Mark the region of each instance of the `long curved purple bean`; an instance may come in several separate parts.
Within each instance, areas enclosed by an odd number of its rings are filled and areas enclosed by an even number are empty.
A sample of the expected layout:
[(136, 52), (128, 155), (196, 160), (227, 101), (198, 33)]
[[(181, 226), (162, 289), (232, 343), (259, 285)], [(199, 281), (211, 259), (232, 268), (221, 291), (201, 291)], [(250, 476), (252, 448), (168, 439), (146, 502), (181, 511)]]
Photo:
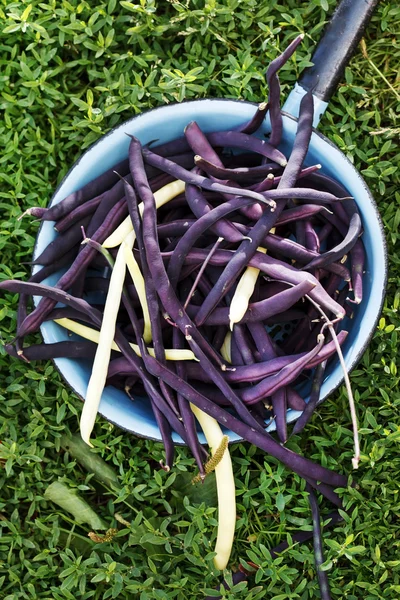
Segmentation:
[[(250, 303), (246, 312), (240, 323), (253, 323), (266, 320), (270, 317), (285, 311), (289, 309), (307, 294), (309, 294), (315, 287), (315, 282), (310, 280), (305, 279), (297, 285), (289, 288), (272, 296), (258, 302)], [(203, 322), (206, 325), (229, 325), (230, 321), (229, 316), (229, 307), (215, 308)], [(189, 305), (187, 308), (188, 314), (196, 321), (201, 308), (199, 307), (195, 308)]]
[[(159, 156), (146, 148), (143, 148), (143, 156), (146, 162), (166, 172), (183, 181), (206, 189), (224, 194), (238, 195), (238, 190), (229, 186), (222, 185), (196, 173), (187, 170), (167, 159)], [(267, 198), (261, 194), (244, 188), (240, 190), (240, 195), (245, 197), (252, 198), (256, 201), (268, 205), (273, 208), (275, 204), (273, 200)]]
[(313, 490), (307, 482), (306, 486), (309, 496), (309, 501), (312, 513), (313, 529), (313, 539), (315, 563), (322, 600), (331, 600), (329, 585), (327, 574), (321, 567), (324, 562), (324, 557), (322, 543), (322, 535), (321, 530), (319, 509), (317, 499)]
[[(74, 262), (65, 274), (59, 280), (53, 289), (59, 290), (68, 289), (87, 267), (96, 253), (96, 250), (86, 245), (78, 255)], [(37, 306), (24, 320), (17, 332), (17, 337), (23, 337), (29, 333), (37, 330), (46, 317), (55, 305), (57, 301), (52, 300), (50, 296), (42, 299)], [(126, 213), (127, 207), (124, 199), (121, 199), (110, 212), (100, 228), (93, 237), (97, 242), (102, 243), (113, 229), (118, 225)]]
[[(280, 151), (273, 147), (268, 143), (260, 139), (238, 131), (219, 131), (206, 134), (208, 140), (212, 146), (218, 147), (237, 148), (256, 153), (268, 158), (281, 166), (286, 166), (286, 158)], [(154, 148), (159, 156), (165, 156), (187, 151), (190, 147), (185, 137), (173, 141), (168, 143)]]
[(244, 402), (248, 404), (252, 404), (261, 400), (266, 397), (270, 396), (282, 387), (292, 383), (304, 369), (306, 364), (310, 362), (320, 351), (323, 345), (324, 340), (324, 336), (320, 335), (316, 345), (311, 351), (282, 369), (277, 373), (266, 378), (252, 387), (240, 391), (240, 395)]
[(184, 396), (197, 407), (216, 419), (219, 423), (278, 459), (284, 464), (297, 473), (304, 474), (314, 480), (336, 487), (344, 487), (348, 484), (346, 477), (314, 463), (279, 444), (265, 431), (261, 432), (244, 423), (220, 407), (215, 405), (204, 396), (199, 393), (188, 383), (177, 379), (174, 373), (159, 363), (155, 358), (147, 356), (147, 365), (150, 372), (156, 377), (160, 377)]
[(138, 195), (142, 200), (144, 205), (143, 218), (143, 240), (149, 269), (153, 280), (157, 282), (157, 294), (162, 299), (163, 307), (169, 317), (173, 319), (186, 337), (188, 330), (195, 336), (203, 350), (209, 353), (217, 362), (220, 360), (218, 355), (193, 325), (183, 308), (170, 284), (161, 256), (157, 238), (156, 211), (154, 197), (149, 186), (144, 167), (141, 143), (131, 135), (131, 141), (130, 148), (130, 162), (132, 166), (135, 186)]
[(42, 220), (50, 220), (57, 221), (69, 213), (78, 206), (91, 199), (102, 194), (118, 182), (118, 178), (114, 172), (116, 170), (124, 175), (129, 172), (128, 160), (125, 159), (90, 182), (78, 190), (70, 194), (60, 202), (50, 207), (42, 217)]
[(243, 167), (231, 168), (221, 167), (207, 160), (200, 155), (194, 155), (194, 163), (202, 170), (208, 174), (218, 179), (235, 181), (240, 182), (244, 182), (253, 181), (259, 178), (263, 178), (280, 169), (281, 168), (274, 163), (268, 163), (263, 165), (252, 167)]
[[(304, 187), (291, 187), (279, 189), (279, 183), (278, 185), (278, 189), (269, 191), (264, 193), (264, 196), (274, 200), (285, 199), (290, 198), (296, 200), (303, 200), (309, 203), (336, 204), (348, 200), (353, 200), (353, 197), (349, 196), (343, 197), (337, 197), (332, 194), (331, 193)], [(282, 176), (281, 182), (283, 179), (283, 174)]]
[(286, 224), (309, 218), (321, 212), (325, 212), (329, 209), (322, 205), (307, 204), (303, 204), (298, 206), (284, 210), (277, 221), (276, 226), (280, 226)]
[[(231, 384), (256, 382), (280, 372), (283, 368), (290, 368), (290, 365), (301, 359), (306, 358), (304, 369), (310, 369), (334, 355), (336, 351), (335, 343), (332, 340), (324, 345), (314, 357), (307, 357), (308, 352), (303, 352), (296, 354), (279, 356), (257, 363), (250, 365), (244, 365), (236, 364), (235, 370), (228, 370), (223, 373), (225, 380)], [(213, 381), (202, 369), (200, 364), (187, 362), (185, 366), (188, 379), (200, 381), (212, 382)], [(347, 336), (347, 331), (340, 331), (337, 336), (340, 345), (343, 344)], [(124, 369), (124, 363), (118, 363), (119, 368)]]
[[(296, 241), (273, 234), (268, 234), (261, 242), (262, 246), (285, 257), (302, 263), (313, 260), (321, 256), (318, 252), (308, 249), (301, 245)], [(346, 281), (350, 281), (350, 274), (347, 268), (343, 264), (333, 262), (323, 266), (329, 271), (339, 275)], [(234, 223), (237, 230), (245, 235), (249, 232), (249, 228), (240, 224)], [(302, 270), (306, 270), (304, 266)]]
[[(49, 343), (33, 345), (23, 348), (23, 357), (28, 362), (36, 360), (49, 360), (61, 357), (72, 358), (94, 358), (97, 346), (97, 344), (87, 341), (62, 341), (64, 342)], [(10, 344), (2, 346), (9, 355), (18, 358), (22, 358), (22, 356), (20, 352)]]
[(318, 172), (309, 175), (309, 180), (314, 183), (318, 187), (323, 187), (338, 197), (348, 196), (349, 194), (347, 189), (339, 182), (325, 174)]
[(305, 35), (300, 35), (292, 41), (282, 54), (272, 61), (269, 66), (266, 73), (266, 78), (269, 89), (269, 97), (268, 99), (270, 107), (269, 111), (271, 123), (271, 132), (269, 140), (272, 146), (276, 146), (280, 143), (282, 135), (282, 130), (283, 128), (280, 104), (280, 87), (277, 73), (282, 66), (287, 62), (303, 39)]
[(221, 147), (237, 148), (259, 154), (283, 167), (286, 166), (287, 162), (286, 157), (276, 148), (269, 143), (247, 134), (232, 130), (230, 131), (222, 131), (210, 133), (206, 136), (211, 145)]
[(94, 198), (77, 207), (70, 212), (61, 219), (57, 221), (56, 225), (54, 227), (56, 231), (60, 234), (67, 230), (73, 225), (77, 222), (82, 221), (83, 218), (93, 214), (97, 208), (101, 201), (101, 195)]
[(329, 264), (340, 259), (354, 247), (362, 230), (362, 225), (360, 217), (358, 213), (354, 213), (351, 218), (348, 231), (344, 239), (338, 245), (317, 257), (315, 258), (302, 269), (307, 270), (324, 267)]
[(278, 188), (290, 188), (295, 185), (307, 154), (312, 132), (312, 127), (314, 112), (314, 104), (312, 92), (307, 92), (303, 97), (300, 104), (298, 124), (293, 146), (287, 165), (281, 177)]
[(50, 265), (55, 261), (57, 261), (73, 248), (81, 243), (82, 239), (82, 235), (81, 226), (86, 227), (90, 221), (90, 216), (86, 216), (80, 224), (57, 236), (53, 241), (49, 243), (43, 251), (32, 263), (34, 265), (43, 265), (45, 266)]

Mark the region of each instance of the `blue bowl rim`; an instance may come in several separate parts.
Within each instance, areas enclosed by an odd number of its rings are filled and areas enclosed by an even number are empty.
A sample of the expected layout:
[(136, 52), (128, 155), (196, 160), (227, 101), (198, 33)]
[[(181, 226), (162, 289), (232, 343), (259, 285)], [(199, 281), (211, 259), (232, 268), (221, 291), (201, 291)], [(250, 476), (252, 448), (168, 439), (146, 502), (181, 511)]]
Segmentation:
[[(371, 327), (363, 346), (354, 358), (348, 368), (348, 374), (357, 366), (373, 337), (375, 329), (381, 314), (385, 298), (385, 294), (388, 280), (388, 260), (387, 243), (385, 235), (383, 222), (376, 202), (369, 189), (365, 181), (351, 162), (346, 156), (331, 140), (313, 127), (313, 133), (328, 145), (341, 154), (345, 161), (349, 164), (356, 175), (368, 196), (375, 214), (382, 235), (383, 245), (384, 267), (383, 287), (376, 318)], [(103, 135), (86, 149), (83, 153), (73, 164), (67, 172), (54, 191), (49, 203), (48, 207), (52, 206), (55, 197), (65, 181), (69, 178), (73, 171), (79, 164), (83, 157), (95, 147), (120, 128), (125, 127), (144, 114), (161, 110), (167, 105), (162, 105), (157, 107), (147, 109), (110, 129), (107, 133)], [(183, 103), (185, 104), (205, 101), (220, 102), (231, 102), (249, 104), (257, 107), (259, 103), (232, 98), (205, 98), (201, 99), (191, 99), (168, 104), (167, 106), (178, 106)], [(109, 423), (142, 439), (147, 439), (156, 442), (160, 442), (160, 438), (155, 438), (126, 428), (122, 425), (111, 420), (105, 417)], [(67, 381), (63, 373), (52, 358), (53, 365), (71, 390), (84, 402), (84, 398), (75, 389), (73, 384)], [(36, 236), (33, 251), (34, 256), (36, 252), (36, 248), (43, 224), (41, 223)], [(343, 376), (334, 387), (330, 390), (329, 394), (333, 393), (343, 384)], [(294, 121), (298, 121), (298, 119), (289, 113), (282, 111), (282, 115)], [(246, 441), (242, 438), (229, 442), (229, 444), (236, 444)], [(319, 400), (318, 405), (325, 401), (328, 397), (328, 395)], [(178, 441), (174, 444), (185, 447), (185, 443)], [(99, 413), (104, 417), (100, 409)]]

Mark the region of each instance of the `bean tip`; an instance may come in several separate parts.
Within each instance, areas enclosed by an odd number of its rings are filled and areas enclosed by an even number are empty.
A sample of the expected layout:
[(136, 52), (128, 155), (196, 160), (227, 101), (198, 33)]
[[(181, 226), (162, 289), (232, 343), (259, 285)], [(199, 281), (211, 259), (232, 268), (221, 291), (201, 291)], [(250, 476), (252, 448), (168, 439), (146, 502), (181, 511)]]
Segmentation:
[(184, 133), (186, 133), (187, 130), (192, 128), (196, 123), (195, 121), (192, 121), (190, 122), (186, 125), (184, 129)]
[(120, 179), (121, 180), (125, 182), (126, 183), (128, 183), (124, 177), (119, 173), (115, 170), (113, 170), (113, 173), (117, 175)]
[(24, 216), (29, 215), (31, 215), (31, 209), (28, 209), (26, 210), (20, 215), (19, 216), (17, 219), (17, 221), (18, 221), (22, 220)]
[(261, 102), (258, 107), (259, 112), (260, 111), (264, 111), (267, 107), (268, 106), (267, 102)]
[(354, 470), (358, 469), (359, 465), (360, 457), (358, 456), (354, 456), (352, 459), (352, 465)]

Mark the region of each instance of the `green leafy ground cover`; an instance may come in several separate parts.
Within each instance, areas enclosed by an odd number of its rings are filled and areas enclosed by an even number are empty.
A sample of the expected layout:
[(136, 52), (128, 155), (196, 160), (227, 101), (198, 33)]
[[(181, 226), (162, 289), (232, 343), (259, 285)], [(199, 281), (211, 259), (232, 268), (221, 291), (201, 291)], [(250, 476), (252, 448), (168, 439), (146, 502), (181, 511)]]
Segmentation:
[[(2, 2), (0, 7), (0, 140), (0, 263), (0, 278), (26, 278), (37, 225), (28, 219), (16, 221), (22, 210), (34, 205), (45, 206), (57, 184), (81, 152), (109, 129), (145, 109), (185, 99), (208, 96), (263, 100), (267, 92), (263, 76), (265, 66), (298, 32), (306, 31), (305, 41), (290, 65), (281, 74), (286, 94), (311, 56), (311, 50), (336, 2), (325, 0), (298, 1), (214, 0), (116, 2), (55, 1)], [(194, 462), (185, 448), (178, 448), (176, 466), (169, 475), (156, 468), (163, 454), (161, 445), (134, 438), (99, 418), (95, 427), (96, 451), (117, 473), (118, 486), (108, 491), (62, 445), (61, 435), (77, 432), (80, 402), (64, 385), (51, 363), (27, 365), (10, 359), (0, 351), (0, 597), (5, 600), (34, 599), (200, 599), (217, 584), (219, 575), (212, 567), (211, 554), (215, 537), (216, 511), (212, 482), (194, 492), (188, 482), (194, 471)], [(399, 521), (400, 442), (398, 353), (400, 260), (398, 253), (400, 213), (398, 134), (400, 35), (400, 10), (395, 2), (385, 1), (378, 8), (367, 33), (364, 48), (359, 48), (320, 127), (350, 158), (368, 182), (381, 210), (388, 240), (390, 275), (385, 309), (369, 348), (352, 376), (360, 415), (362, 462), (356, 477), (360, 489), (342, 492), (346, 505), (355, 509), (342, 526), (324, 532), (326, 563), (334, 599), (400, 598)], [(319, 598), (311, 545), (294, 546), (272, 562), (267, 551), (296, 530), (310, 528), (311, 519), (303, 483), (275, 461), (246, 443), (231, 447), (237, 483), (238, 517), (236, 538), (231, 566), (248, 559), (261, 565), (258, 575), (225, 597), (278, 600)], [(346, 473), (351, 469), (352, 439), (345, 392), (343, 388), (320, 408), (302, 437), (291, 440), (289, 445), (315, 460)], [(43, 495), (47, 487), (57, 480), (78, 491), (108, 527), (119, 529), (112, 541), (97, 542), (88, 537), (90, 525), (81, 524)], [(2, 340), (10, 342), (15, 332), (16, 297), (8, 294), (0, 296)]]

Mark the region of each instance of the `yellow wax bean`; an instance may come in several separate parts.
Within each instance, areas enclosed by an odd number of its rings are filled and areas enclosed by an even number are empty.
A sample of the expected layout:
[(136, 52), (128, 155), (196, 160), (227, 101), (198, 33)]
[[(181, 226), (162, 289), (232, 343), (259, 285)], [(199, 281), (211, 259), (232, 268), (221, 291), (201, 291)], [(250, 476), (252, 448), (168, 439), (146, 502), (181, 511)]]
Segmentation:
[(152, 341), (151, 324), (146, 295), (145, 282), (137, 262), (130, 247), (124, 241), (123, 244), (124, 248), (125, 260), (139, 298), (143, 313), (144, 323), (144, 327), (143, 338), (146, 344)]
[[(232, 464), (230, 454), (227, 447), (221, 460), (215, 468), (217, 490), (218, 496), (218, 530), (215, 551), (214, 563), (216, 568), (222, 570), (226, 568), (229, 560), (233, 543), (236, 520), (236, 511), (235, 488)], [(203, 431), (213, 456), (223, 440), (223, 433), (217, 421), (193, 405), (191, 403), (191, 408)]]
[[(82, 438), (88, 445), (92, 446), (90, 439), (107, 376), (107, 371), (110, 360), (111, 353), (115, 332), (118, 312), (120, 305), (126, 271), (126, 265), (124, 252), (124, 248), (120, 246), (111, 275), (109, 288), (104, 308), (103, 318), (98, 339), (98, 344), (89, 381), (80, 421), (80, 430)], [(124, 242), (133, 246), (134, 236), (130, 235)]]
[[(180, 194), (184, 192), (185, 188), (185, 182), (179, 180), (175, 180), (154, 193), (154, 196), (157, 209), (161, 207)], [(105, 248), (112, 248), (122, 244), (123, 240), (132, 232), (133, 228), (130, 216), (128, 216), (110, 236), (104, 241), (103, 246)], [(141, 215), (143, 214), (143, 203), (140, 203), (138, 207)]]
[[(230, 321), (230, 329), (232, 330), (235, 323), (239, 323), (247, 311), (249, 302), (254, 290), (260, 271), (259, 269), (252, 267), (248, 267), (239, 281), (230, 305), (229, 317)], [(258, 247), (257, 250), (263, 253), (267, 253), (266, 248)], [(271, 228), (271, 234), (275, 233), (275, 228)]]

